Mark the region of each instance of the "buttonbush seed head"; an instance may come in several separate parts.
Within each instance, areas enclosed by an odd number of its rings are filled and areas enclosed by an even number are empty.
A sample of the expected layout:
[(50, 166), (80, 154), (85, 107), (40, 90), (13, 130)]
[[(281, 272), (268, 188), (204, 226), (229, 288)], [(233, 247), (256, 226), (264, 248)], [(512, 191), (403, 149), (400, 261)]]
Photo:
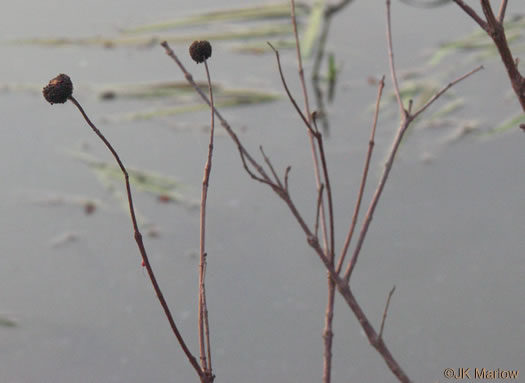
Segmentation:
[(72, 94), (73, 90), (73, 85), (71, 80), (69, 76), (65, 74), (60, 74), (54, 78), (50, 81), (48, 85), (43, 88), (43, 95), (46, 100), (51, 104), (60, 103), (65, 103)]
[(189, 53), (193, 60), (197, 63), (201, 63), (210, 58), (212, 53), (212, 49), (211, 45), (208, 41), (205, 40), (201, 41), (194, 41), (189, 48)]

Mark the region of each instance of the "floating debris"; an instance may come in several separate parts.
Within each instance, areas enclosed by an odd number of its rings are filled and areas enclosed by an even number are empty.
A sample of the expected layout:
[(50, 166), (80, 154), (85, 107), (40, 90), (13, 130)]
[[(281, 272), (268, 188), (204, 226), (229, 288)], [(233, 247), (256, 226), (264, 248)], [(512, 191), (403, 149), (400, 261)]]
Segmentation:
[(443, 140), (444, 144), (451, 144), (456, 143), (461, 140), (468, 136), (470, 136), (474, 133), (478, 132), (479, 126), (476, 121), (471, 121), (461, 125), (448, 136)]
[[(141, 191), (149, 193), (157, 197), (161, 196), (165, 198), (169, 197), (173, 202), (180, 203), (191, 208), (197, 203), (185, 197), (178, 191), (185, 186), (180, 182), (172, 177), (148, 171), (130, 168), (127, 168), (130, 182), (134, 187)], [(84, 152), (69, 152), (72, 156), (87, 164), (92, 171), (94, 171), (103, 184), (115, 192), (115, 181), (124, 183), (124, 177), (119, 167), (110, 161), (106, 162), (98, 159)], [(124, 196), (122, 192), (118, 191), (120, 200)], [(127, 204), (125, 206), (127, 210)]]
[(33, 202), (36, 204), (44, 206), (50, 206), (54, 207), (59, 206), (68, 206), (81, 207), (86, 215), (90, 215), (94, 213), (102, 203), (98, 200), (82, 196), (68, 195), (51, 194), (46, 196), (37, 198)]
[(18, 326), (17, 322), (16, 322), (13, 320), (4, 315), (0, 315), (0, 327), (8, 327), (13, 328)]
[(50, 243), (51, 247), (56, 248), (62, 247), (75, 242), (79, 240), (80, 239), (80, 235), (78, 233), (74, 232), (65, 232), (50, 240)]

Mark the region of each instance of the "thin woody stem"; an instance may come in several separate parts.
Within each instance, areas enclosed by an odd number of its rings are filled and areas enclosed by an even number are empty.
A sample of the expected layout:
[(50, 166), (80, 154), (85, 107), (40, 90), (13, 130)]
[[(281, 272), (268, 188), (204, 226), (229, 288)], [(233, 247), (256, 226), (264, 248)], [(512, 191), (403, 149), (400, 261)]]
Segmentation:
[[(304, 74), (304, 69), (302, 63), (302, 58), (295, 11), (295, 0), (290, 0), (291, 4), (291, 19), (293, 27), (296, 48), (298, 67), (298, 71), (302, 90), (303, 90), (304, 103), (307, 121), (310, 128), (308, 132), (314, 168), (314, 175), (317, 189), (319, 189), (322, 182), (321, 181), (320, 169), (318, 155), (312, 130), (312, 115), (310, 110), (308, 94)], [(330, 253), (333, 253), (333, 249), (329, 249), (328, 238), (328, 234), (326, 220), (326, 216), (323, 202), (322, 201), (321, 206), (320, 214), (321, 230), (323, 234), (323, 240), (326, 256), (330, 258)], [(334, 233), (333, 232), (329, 234), (332, 238)]]
[(502, 24), (503, 24), (505, 16), (507, 5), (508, 0), (502, 0), (498, 13), (498, 22)]
[(182, 63), (166, 41), (163, 41), (160, 45), (165, 49), (165, 53), (173, 60), (184, 74), (186, 79), (203, 100), (206, 103), (213, 109), (215, 115), (219, 120), (222, 126), (235, 143), (237, 147), (243, 164), (249, 173), (246, 162), (252, 165), (266, 182), (271, 183), (270, 179), (262, 167), (251, 155), (242, 144), (236, 133), (234, 132), (229, 124), (216, 107), (211, 105), (210, 101), (206, 95), (202, 90), (195, 82), (192, 75), (188, 72)]
[(176, 325), (167, 303), (159, 286), (152, 268), (150, 264), (138, 225), (134, 208), (133, 203), (128, 173), (119, 156), (113, 147), (100, 131), (91, 121), (85, 112), (82, 107), (74, 97), (70, 95), (69, 99), (79, 110), (87, 123), (106, 146), (113, 155), (123, 174), (125, 179), (127, 195), (130, 213), (134, 232), (134, 236), (141, 255), (154, 289), (172, 330), (189, 361), (201, 379), (202, 381), (204, 374), (196, 359), (189, 350)]
[(502, 0), (497, 19), (488, 0), (480, 0), (482, 10), (485, 16), (486, 21), (482, 19), (476, 12), (461, 0), (452, 0), (480, 25), (480, 26), (492, 39), (497, 49), (506, 70), (514, 92), (521, 106), (523, 111), (525, 111), (525, 78), (520, 72), (516, 61), (510, 49), (506, 36), (503, 23), (507, 5), (507, 0)]
[[(327, 228), (326, 215), (323, 201), (321, 198), (320, 213), (321, 230), (323, 234), (323, 239), (325, 256), (332, 267), (334, 263), (334, 246), (335, 240), (334, 219), (332, 199), (332, 193), (326, 163), (326, 157), (324, 151), (322, 137), (316, 125), (315, 119), (310, 111), (307, 89), (304, 76), (304, 69), (302, 63), (300, 44), (297, 29), (297, 25), (295, 13), (295, 1), (291, 0), (291, 16), (295, 39), (297, 56), (299, 77), (303, 93), (305, 109), (310, 129), (308, 131), (314, 168), (314, 173), (317, 190), (320, 190), (322, 183), (318, 155), (321, 160), (328, 204), (329, 213), (328, 211), (329, 228)], [(332, 328), (334, 304), (334, 282), (330, 276), (328, 276), (328, 298), (325, 317), (324, 343), (325, 349), (324, 358), (323, 383), (330, 383), (331, 379), (332, 341), (333, 336), (332, 332)], [(315, 133), (311, 131), (314, 124)], [(315, 144), (315, 139), (317, 142), (317, 148)]]
[(452, 0), (466, 13), (484, 30), (488, 32), (488, 27), (487, 22), (482, 19), (476, 12), (476, 11), (467, 4), (462, 0)]
[[(229, 134), (238, 146), (245, 169), (253, 178), (255, 176), (243, 161), (249, 161), (261, 176), (254, 179), (267, 185), (283, 200), (290, 210), (292, 215), (304, 233), (307, 241), (319, 258), (328, 272), (330, 277), (348, 306), (357, 318), (369, 341), (382, 357), (395, 376), (402, 382), (410, 382), (410, 380), (403, 371), (401, 367), (393, 357), (383, 340), (379, 338), (376, 332), (352, 293), (348, 282), (339, 277), (334, 267), (333, 261), (327, 257), (326, 250), (322, 248), (317, 237), (305, 221), (295, 205), (289, 194), (287, 181), (290, 167), (287, 168), (285, 173), (284, 188), (273, 182), (264, 172), (259, 164), (249, 155), (239, 139), (235, 134)], [(185, 71), (173, 52), (167, 45), (167, 43), (163, 43), (168, 55), (174, 59), (185, 74), (188, 81), (200, 95), (199, 89), (193, 80), (191, 75)], [(221, 119), (222, 126), (230, 133), (231, 129), (229, 125), (226, 121)], [(217, 108), (214, 113), (221, 118)], [(201, 95), (206, 101), (208, 97)], [(246, 160), (244, 155), (246, 152)]]
[(350, 244), (356, 227), (363, 195), (366, 184), (369, 167), (375, 142), (375, 135), (379, 112), (381, 98), (385, 83), (385, 76), (383, 76), (380, 81), (378, 88), (378, 91), (376, 99), (374, 118), (371, 131), (368, 149), (359, 191), (351, 223), (338, 263), (336, 270), (338, 274), (340, 273)]
[(391, 1), (387, 0), (386, 2), (387, 14), (387, 30), (388, 50), (389, 60), (390, 66), (391, 76), (394, 86), (394, 91), (400, 111), (402, 118), (405, 119), (407, 115), (407, 111), (404, 106), (402, 100), (397, 78), (397, 75), (395, 67), (394, 55), (392, 38), (391, 25), (391, 15), (390, 11)]
[(199, 329), (199, 342), (201, 365), (202, 369), (211, 375), (212, 366), (211, 359), (208, 312), (206, 301), (205, 279), (206, 269), (206, 248), (205, 244), (206, 222), (206, 210), (209, 182), (212, 166), (212, 162), (214, 139), (214, 131), (215, 127), (214, 120), (215, 115), (213, 105), (214, 107), (213, 93), (207, 60), (204, 60), (205, 67), (210, 95), (211, 123), (210, 135), (207, 159), (204, 169), (204, 174), (202, 184), (200, 219), (200, 239), (199, 294), (198, 319)]
[[(348, 282), (357, 262), (359, 256), (376, 208), (389, 176), (400, 144), (405, 133), (412, 121), (424, 111), (445, 92), (454, 85), (470, 76), (483, 68), (481, 66), (461, 76), (448, 84), (437, 93), (418, 110), (412, 114), (403, 108), (401, 98), (398, 98), (399, 107), (403, 112), (400, 124), (391, 149), (387, 159), (383, 173), (371, 201), (362, 225), (361, 229), (353, 255), (345, 271), (344, 280)], [(392, 36), (390, 26), (390, 0), (386, 0), (387, 12), (387, 36), (389, 51), (392, 46)], [(398, 83), (392, 53), (390, 64), (391, 74), (394, 84)]]

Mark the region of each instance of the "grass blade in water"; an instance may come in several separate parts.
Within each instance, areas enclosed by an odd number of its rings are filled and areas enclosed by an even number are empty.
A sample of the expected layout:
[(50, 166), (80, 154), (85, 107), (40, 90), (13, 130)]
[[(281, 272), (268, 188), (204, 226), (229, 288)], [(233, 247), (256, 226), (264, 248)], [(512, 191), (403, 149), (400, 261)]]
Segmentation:
[(525, 123), (525, 114), (521, 113), (520, 113), (503, 122), (495, 128), (494, 128), (486, 133), (485, 135), (491, 135), (508, 131), (512, 129), (514, 129), (518, 130), (519, 125)]
[[(250, 90), (225, 90), (217, 95), (215, 103), (216, 107), (235, 107), (272, 102), (282, 97), (273, 93)], [(196, 101), (185, 105), (179, 105), (172, 107), (151, 109), (127, 114), (122, 117), (109, 117), (108, 121), (122, 121), (141, 120), (158, 118), (181, 114), (201, 111), (209, 109), (209, 106), (200, 101)]]
[(71, 45), (80, 46), (101, 46), (105, 48), (113, 48), (119, 46), (153, 47), (158, 45), (162, 41), (166, 41), (173, 44), (185, 44), (190, 43), (195, 40), (226, 41), (235, 40), (244, 40), (286, 35), (292, 35), (292, 27), (287, 24), (274, 24), (248, 28), (237, 28), (233, 30), (209, 33), (180, 35), (182, 34), (172, 35), (140, 36), (110, 37), (96, 37), (74, 38), (61, 37), (57, 38), (34, 38), (11, 40), (11, 44), (21, 44), (51, 46), (67, 46)]
[[(271, 19), (288, 18), (290, 14), (290, 6), (288, 2), (283, 3), (263, 5), (258, 5), (247, 7), (213, 11), (190, 16), (185, 18), (149, 24), (123, 30), (126, 33), (133, 33), (156, 32), (182, 27), (195, 26), (206, 24), (221, 22), (246, 21), (266, 20)], [(299, 15), (305, 15), (308, 11), (308, 5), (299, 3), (296, 6), (296, 10)]]
[[(183, 82), (174, 82), (152, 83), (107, 86), (101, 91), (99, 91), (99, 98), (106, 100), (110, 100), (118, 98), (137, 99), (150, 99), (170, 97), (187, 97), (188, 95), (193, 96), (195, 92), (194, 88), (185, 81)], [(207, 91), (208, 87), (208, 83), (202, 82), (197, 84), (203, 91)], [(219, 94), (223, 88), (220, 84), (213, 84), (214, 90)]]
[[(189, 207), (193, 206), (194, 202), (183, 196), (178, 190), (184, 187), (184, 185), (172, 177), (148, 171), (131, 168), (127, 168), (129, 175), (130, 184), (140, 191), (147, 192), (159, 198), (165, 199), (168, 198), (173, 201), (181, 203)], [(95, 173), (103, 184), (109, 188), (114, 189), (116, 181), (123, 184), (124, 178), (120, 168), (116, 165), (109, 161), (108, 162), (100, 160), (84, 152), (71, 152), (70, 154), (88, 165)]]
[(312, 54), (315, 44), (318, 40), (319, 35), (321, 30), (324, 19), (325, 0), (317, 0), (314, 4), (310, 13), (308, 21), (307, 27), (301, 40), (301, 46), (302, 54), (303, 58), (309, 58)]
[(0, 315), (0, 327), (9, 327), (14, 328), (12, 327), (17, 327), (17, 323), (13, 320), (12, 320), (5, 316)]

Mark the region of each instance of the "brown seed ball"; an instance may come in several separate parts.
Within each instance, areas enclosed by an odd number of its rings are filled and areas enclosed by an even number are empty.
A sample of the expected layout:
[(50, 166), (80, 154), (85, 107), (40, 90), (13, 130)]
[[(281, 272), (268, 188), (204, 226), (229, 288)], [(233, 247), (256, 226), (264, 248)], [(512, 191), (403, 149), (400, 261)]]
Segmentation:
[(51, 104), (60, 103), (65, 103), (72, 94), (73, 90), (73, 85), (71, 80), (69, 76), (65, 74), (60, 74), (51, 80), (50, 80), (49, 84), (43, 88), (43, 95), (46, 100)]
[(208, 41), (204, 40), (205, 41), (194, 41), (191, 45), (189, 49), (189, 53), (193, 60), (197, 63), (201, 63), (210, 58), (212, 53), (212, 49), (211, 45)]

